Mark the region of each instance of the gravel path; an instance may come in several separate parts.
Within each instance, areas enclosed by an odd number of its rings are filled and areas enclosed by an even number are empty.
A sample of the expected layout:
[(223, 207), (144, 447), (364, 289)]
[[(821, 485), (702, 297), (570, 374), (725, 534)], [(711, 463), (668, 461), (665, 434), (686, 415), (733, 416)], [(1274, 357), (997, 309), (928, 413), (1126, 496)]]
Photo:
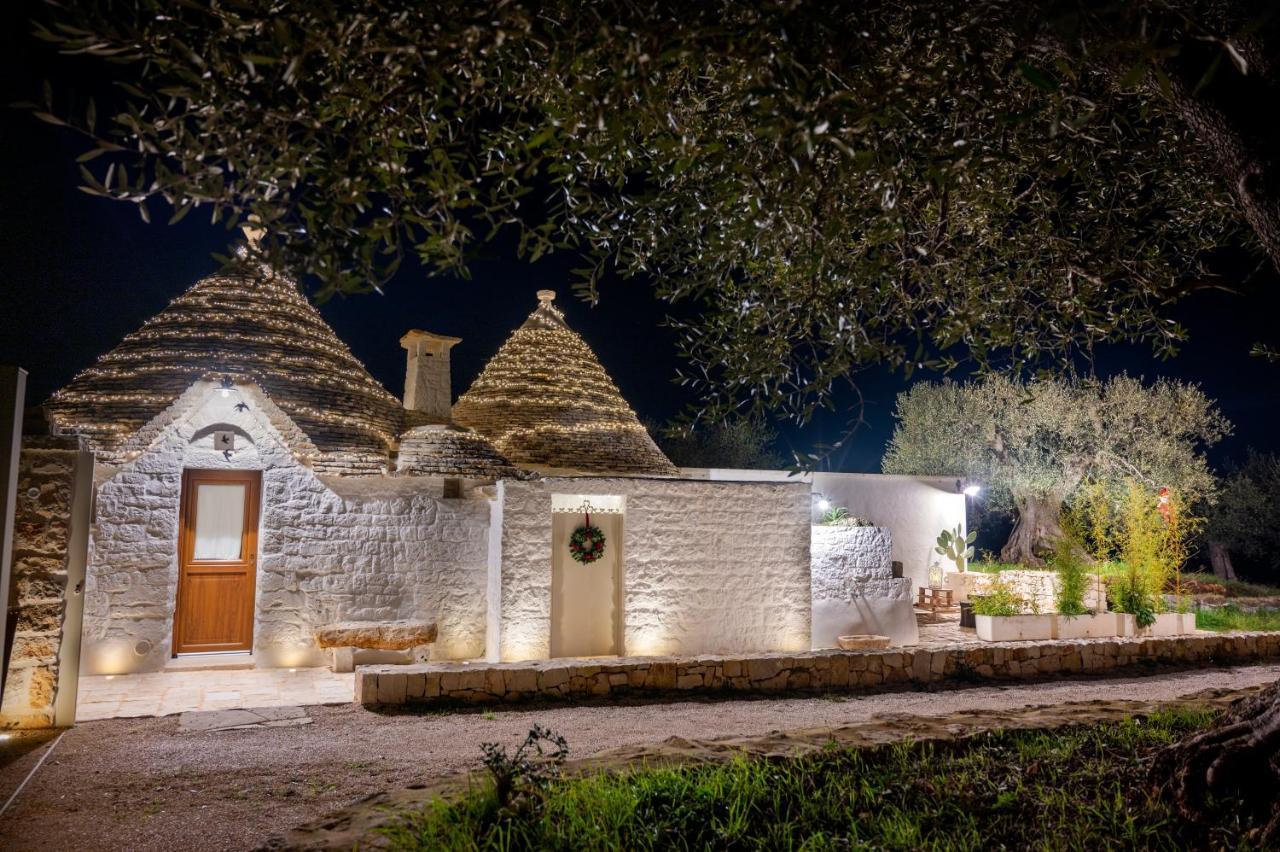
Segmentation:
[[(1043, 684), (862, 696), (607, 705), (411, 715), (378, 715), (351, 705), (309, 708), (314, 724), (298, 727), (179, 734), (176, 717), (88, 722), (72, 728), (0, 822), (0, 849), (17, 850), (90, 848), (98, 850), (245, 850), (286, 829), (379, 790), (406, 786), (476, 766), (482, 741), (517, 742), (535, 721), (567, 735), (573, 758), (620, 746), (654, 742), (670, 737), (753, 736), (780, 730), (854, 723), (885, 712), (936, 715), (965, 710), (1002, 709), (1096, 699), (1168, 699), (1210, 688), (1241, 688), (1280, 679), (1280, 664), (1097, 680), (1061, 680)], [(43, 747), (0, 769), (0, 793), (5, 799), (43, 752)]]

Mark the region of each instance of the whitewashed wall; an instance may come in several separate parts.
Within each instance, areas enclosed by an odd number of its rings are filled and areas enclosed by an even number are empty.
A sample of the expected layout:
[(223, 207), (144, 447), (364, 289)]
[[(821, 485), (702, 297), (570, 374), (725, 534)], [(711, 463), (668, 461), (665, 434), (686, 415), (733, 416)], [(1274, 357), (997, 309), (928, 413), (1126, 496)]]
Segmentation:
[[(240, 386), (226, 399), (209, 383), (201, 381), (135, 437), (134, 458), (118, 469), (103, 469), (97, 493), (85, 600), (83, 668), (88, 674), (157, 670), (170, 658), (177, 575), (178, 512), (183, 468), (263, 470), (254, 651), (256, 665), (313, 665), (325, 662), (311, 638), (315, 626), (338, 620), (435, 619), (440, 635), (432, 654), (445, 658), (471, 658), (483, 653), (489, 504), (486, 500), (441, 500), (439, 482), (410, 478), (319, 479), (293, 455), (314, 450), (288, 419), (252, 385)], [(237, 449), (229, 460), (212, 448), (213, 428), (235, 430)], [(243, 399), (249, 411), (234, 410)]]
[(784, 471), (717, 469), (686, 469), (681, 473), (692, 478), (703, 478), (716, 481), (799, 481), (812, 484), (815, 503), (823, 496), (834, 506), (844, 506), (852, 514), (891, 531), (893, 541), (892, 560), (903, 562), (905, 576), (917, 587), (927, 584), (929, 564), (936, 558), (944, 569), (951, 563), (933, 552), (938, 534), (944, 529), (953, 529), (959, 524), (967, 533), (965, 496), (957, 490), (955, 477), (922, 477), (876, 474), (820, 473), (792, 476)]
[(912, 587), (909, 578), (893, 578), (891, 564), (892, 536), (889, 530), (881, 527), (851, 527), (814, 525), (811, 532), (812, 594), (812, 645), (816, 649), (837, 647), (838, 636), (854, 634), (887, 635), (893, 645), (912, 645), (918, 643), (919, 633), (911, 597)]
[(808, 650), (810, 642), (809, 486), (799, 483), (736, 483), (628, 478), (556, 478), (527, 482), (500, 482), (501, 526), (500, 546), (490, 550), (491, 604), (494, 608), (487, 656), (494, 660), (542, 659), (550, 654), (551, 511), (553, 494), (621, 496), (625, 498), (623, 561), (623, 655), (659, 655)]

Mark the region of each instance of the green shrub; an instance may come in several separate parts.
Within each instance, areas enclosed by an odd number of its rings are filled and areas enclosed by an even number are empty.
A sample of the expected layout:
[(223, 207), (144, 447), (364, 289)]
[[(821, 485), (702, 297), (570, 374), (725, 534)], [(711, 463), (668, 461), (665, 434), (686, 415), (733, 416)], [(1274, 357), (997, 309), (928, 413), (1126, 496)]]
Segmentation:
[(1138, 627), (1147, 627), (1155, 622), (1157, 612), (1155, 602), (1146, 590), (1135, 569), (1130, 569), (1129, 573), (1114, 580), (1108, 587), (1108, 593), (1111, 609), (1116, 612), (1134, 615)]
[(988, 591), (980, 596), (976, 594), (972, 600), (974, 615), (996, 616), (1000, 617), (1015, 616), (1023, 614), (1025, 610), (1025, 605), (1023, 600), (1015, 594), (1009, 585), (997, 579), (990, 584)]
[(822, 514), (819, 523), (825, 526), (858, 527), (867, 527), (874, 526), (870, 522), (852, 515), (843, 507), (832, 507)]
[(1084, 596), (1088, 588), (1089, 572), (1084, 560), (1084, 553), (1074, 542), (1064, 541), (1054, 553), (1050, 561), (1050, 567), (1056, 572), (1057, 578), (1056, 601), (1057, 611), (1061, 614), (1069, 616), (1079, 616), (1089, 612), (1084, 603)]

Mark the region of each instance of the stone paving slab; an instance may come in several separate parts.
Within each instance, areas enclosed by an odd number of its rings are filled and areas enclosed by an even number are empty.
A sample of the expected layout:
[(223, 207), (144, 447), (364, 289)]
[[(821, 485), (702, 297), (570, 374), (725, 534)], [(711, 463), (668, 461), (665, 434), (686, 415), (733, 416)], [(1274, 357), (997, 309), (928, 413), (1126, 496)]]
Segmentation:
[(290, 669), (234, 669), (166, 671), (112, 676), (89, 676), (80, 678), (76, 721), (81, 722), (107, 718), (161, 716), (188, 712), (273, 707), (290, 707), (351, 702), (353, 694), (352, 674), (336, 674), (323, 667)]
[(492, 704), (540, 700), (578, 700), (609, 697), (657, 697), (665, 694), (719, 696), (738, 694), (901, 691), (946, 683), (1034, 680), (1064, 674), (1106, 674), (1164, 667), (1204, 667), (1239, 664), (1280, 657), (1280, 631), (1157, 637), (1038, 642), (968, 643), (932, 648), (898, 648), (870, 651), (819, 651), (795, 654), (579, 659), (501, 663), (432, 663), (404, 666), (360, 666), (356, 673), (355, 701), (367, 707), (392, 707), (401, 705)]
[(179, 733), (193, 733), (224, 730), (240, 730), (259, 727), (284, 727), (311, 724), (312, 720), (301, 707), (265, 707), (207, 711), (190, 711), (182, 714), (179, 719)]

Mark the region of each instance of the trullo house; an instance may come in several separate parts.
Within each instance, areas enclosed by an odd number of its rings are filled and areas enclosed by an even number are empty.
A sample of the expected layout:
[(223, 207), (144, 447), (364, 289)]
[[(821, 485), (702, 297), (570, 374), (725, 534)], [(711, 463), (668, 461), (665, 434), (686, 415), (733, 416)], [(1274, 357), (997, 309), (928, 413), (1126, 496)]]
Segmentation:
[[(83, 607), (81, 671), (99, 674), (162, 670), (191, 655), (237, 655), (259, 667), (330, 664), (317, 636), (331, 625), (433, 624), (430, 659), (534, 659), (555, 656), (682, 654), (802, 650), (830, 646), (840, 632), (887, 632), (900, 642), (915, 641), (908, 595), (928, 567), (915, 539), (929, 540), (964, 507), (954, 488), (929, 485), (940, 501), (923, 508), (893, 491), (893, 478), (678, 469), (659, 450), (582, 336), (568, 326), (550, 291), (540, 291), (533, 309), (456, 403), (450, 393), (450, 352), (459, 339), (412, 329), (399, 338), (407, 359), (403, 402), (372, 378), (291, 280), (245, 258), (196, 284), (47, 401), (44, 412), (54, 434), (74, 437), (94, 455), (92, 518)], [(880, 505), (887, 521), (845, 536), (814, 535), (815, 505), (830, 498), (873, 520)], [(893, 577), (891, 558), (908, 565), (905, 576)], [(890, 541), (895, 523), (906, 537)]]

